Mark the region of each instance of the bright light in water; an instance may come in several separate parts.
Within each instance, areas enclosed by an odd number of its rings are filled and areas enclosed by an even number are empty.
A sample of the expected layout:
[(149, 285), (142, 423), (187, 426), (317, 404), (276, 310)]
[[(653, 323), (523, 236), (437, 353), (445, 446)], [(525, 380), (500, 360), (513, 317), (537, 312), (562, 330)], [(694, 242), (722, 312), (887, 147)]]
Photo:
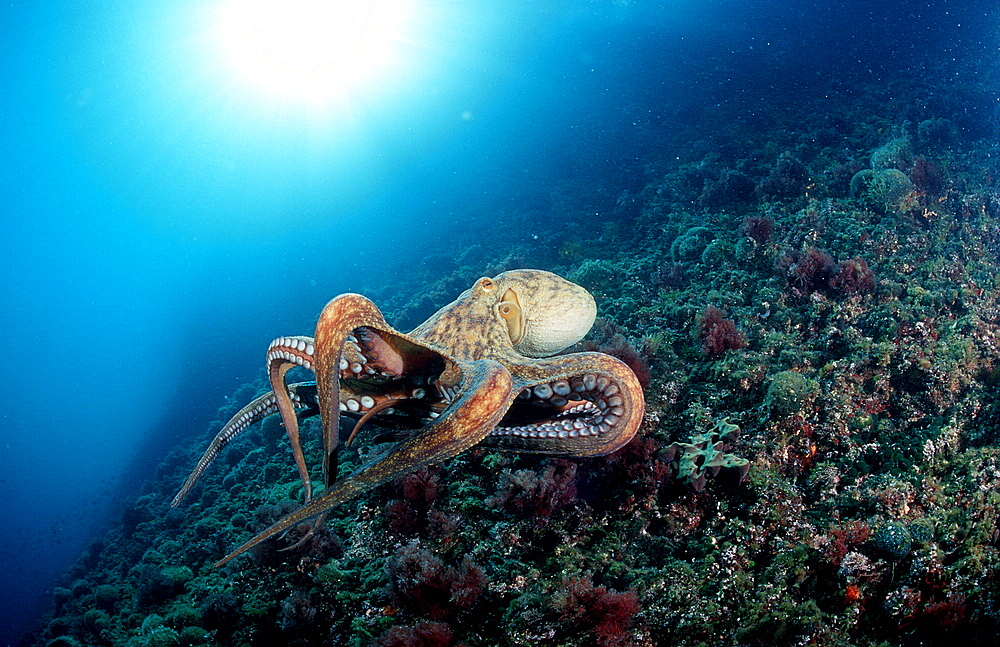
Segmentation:
[(216, 14), (215, 37), (225, 61), (245, 83), (286, 102), (297, 102), (322, 106), (338, 101), (370, 84), (389, 83), (385, 75), (401, 65), (407, 40), (404, 32), (410, 20), (410, 7), (402, 0), (224, 0)]

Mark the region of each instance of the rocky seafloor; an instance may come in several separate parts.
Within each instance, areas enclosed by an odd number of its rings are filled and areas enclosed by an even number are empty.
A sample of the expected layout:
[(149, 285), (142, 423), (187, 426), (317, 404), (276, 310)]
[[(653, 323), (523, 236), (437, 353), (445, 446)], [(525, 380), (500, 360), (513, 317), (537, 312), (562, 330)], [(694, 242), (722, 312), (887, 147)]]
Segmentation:
[[(649, 131), (644, 154), (625, 179), (583, 177), (534, 188), (521, 209), (515, 203), (487, 219), (473, 212), (452, 246), (403, 274), (397, 285), (374, 285), (366, 292), (400, 328), (414, 325), (482, 276), (521, 266), (552, 270), (588, 288), (597, 300), (600, 318), (586, 343), (623, 358), (646, 380), (647, 416), (636, 440), (612, 456), (574, 461), (476, 450), (383, 486), (333, 511), (325, 528), (296, 550), (278, 552), (295, 537), (271, 541), (219, 570), (210, 566), (249, 536), (300, 504), (301, 490), (280, 425), (273, 417), (229, 447), (181, 508), (169, 509), (169, 501), (220, 424), (266, 386), (262, 379), (235, 392), (213, 427), (166, 457), (143, 491), (123, 512), (122, 523), (90, 547), (56, 590), (50, 616), (26, 644), (50, 647), (214, 645), (494, 646), (513, 645), (932, 645), (947, 640), (991, 645), (1000, 629), (1000, 160), (993, 117), (969, 118), (968, 106), (990, 98), (974, 84), (943, 95), (914, 76), (888, 90), (876, 83), (746, 117), (739, 104), (720, 104), (694, 122)], [(302, 429), (314, 459), (318, 432), (311, 421)], [(355, 467), (359, 457), (347, 453), (340, 469)]]

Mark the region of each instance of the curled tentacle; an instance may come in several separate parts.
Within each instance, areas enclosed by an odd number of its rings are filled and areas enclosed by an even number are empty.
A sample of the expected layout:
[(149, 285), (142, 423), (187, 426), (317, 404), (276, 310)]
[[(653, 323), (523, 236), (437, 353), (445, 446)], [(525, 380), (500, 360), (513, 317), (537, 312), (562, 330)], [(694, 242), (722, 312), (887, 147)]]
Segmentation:
[(569, 456), (594, 456), (608, 454), (620, 448), (634, 437), (642, 420), (644, 409), (644, 397), (640, 384), (632, 371), (618, 359), (602, 353), (588, 352), (535, 360), (515, 369), (515, 384), (519, 391), (515, 404), (483, 444), (503, 450)]
[(350, 447), (362, 427), (374, 416), (383, 411), (407, 402), (402, 399), (387, 399), (375, 405), (359, 418), (346, 441), (344, 445)]

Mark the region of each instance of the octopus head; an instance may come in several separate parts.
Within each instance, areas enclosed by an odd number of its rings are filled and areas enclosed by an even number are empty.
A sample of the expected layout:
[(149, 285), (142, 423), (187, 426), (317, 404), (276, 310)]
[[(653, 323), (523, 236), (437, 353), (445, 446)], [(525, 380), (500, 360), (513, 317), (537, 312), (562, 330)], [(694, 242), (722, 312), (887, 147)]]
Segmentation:
[(514, 350), (527, 357), (543, 357), (555, 354), (581, 340), (593, 325), (596, 315), (596, 304), (589, 292), (580, 286), (547, 271), (521, 269), (502, 273), (492, 279), (485, 279), (498, 299), (498, 312), (506, 323)]

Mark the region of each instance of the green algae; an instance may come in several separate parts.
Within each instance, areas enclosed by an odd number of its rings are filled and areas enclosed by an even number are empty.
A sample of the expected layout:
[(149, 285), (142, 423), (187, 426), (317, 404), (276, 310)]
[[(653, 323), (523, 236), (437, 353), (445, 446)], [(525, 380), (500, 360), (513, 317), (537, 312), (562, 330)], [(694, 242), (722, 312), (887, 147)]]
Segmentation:
[(783, 371), (776, 374), (771, 380), (768, 386), (765, 399), (765, 406), (772, 416), (781, 417), (793, 414), (801, 410), (806, 403), (811, 391), (811, 386), (808, 380), (798, 372), (792, 371)]

